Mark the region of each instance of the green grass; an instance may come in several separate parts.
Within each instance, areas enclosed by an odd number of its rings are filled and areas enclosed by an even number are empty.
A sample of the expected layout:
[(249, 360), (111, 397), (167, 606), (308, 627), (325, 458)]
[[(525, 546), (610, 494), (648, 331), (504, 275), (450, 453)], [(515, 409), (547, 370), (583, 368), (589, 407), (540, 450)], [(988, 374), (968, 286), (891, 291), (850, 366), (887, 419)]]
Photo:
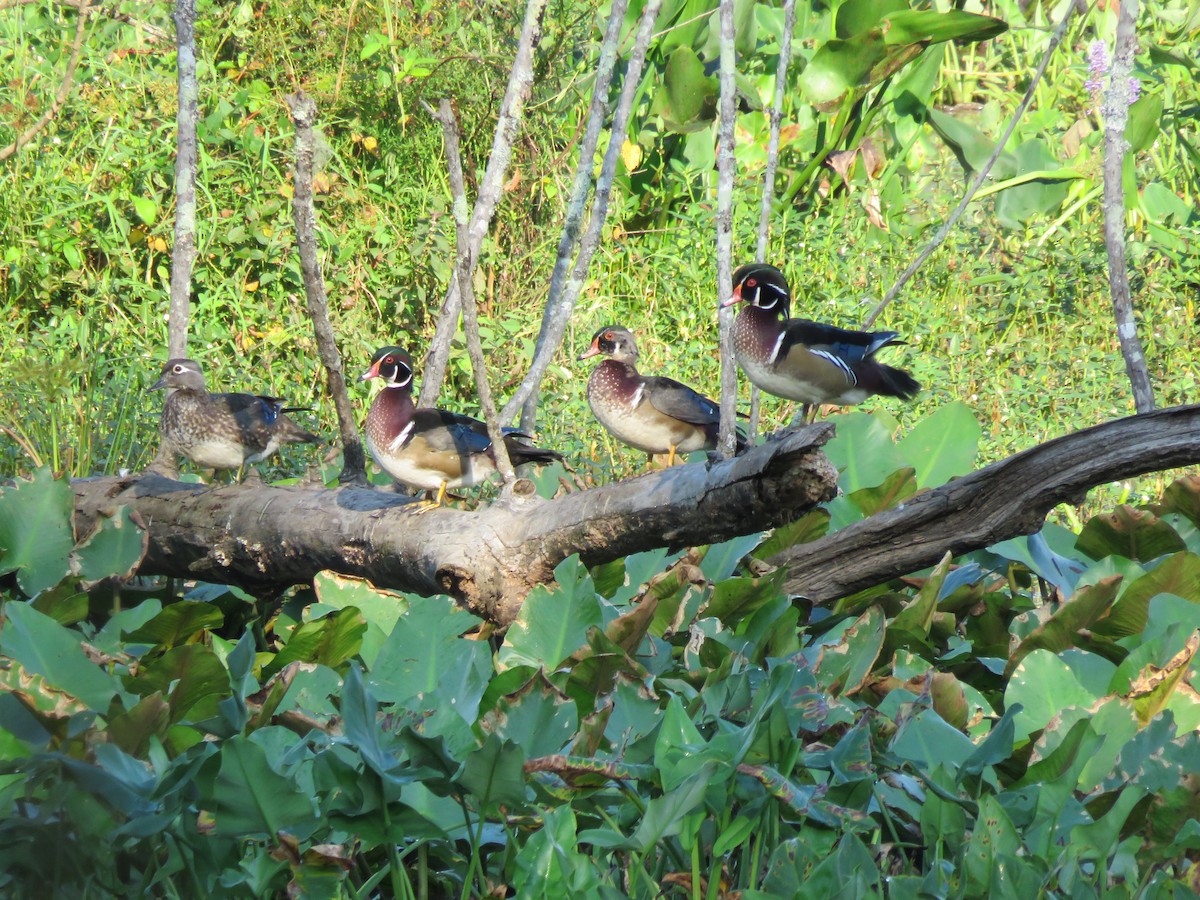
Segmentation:
[[(289, 173), (292, 133), (281, 96), (299, 86), (317, 95), (328, 153), (328, 189), (317, 197), (324, 270), (341, 351), (352, 374), (382, 342), (404, 342), (421, 354), (452, 266), (453, 236), (437, 126), (420, 111), (419, 100), (454, 95), (462, 114), (468, 166), (481, 172), (505, 72), (516, 11), (498, 4), (465, 19), (456, 7), (359, 6), (351, 13), (313, 1), (288, 10), (201, 7), (202, 111), (198, 244), (190, 352), (204, 362), (214, 386), (275, 394), (317, 406), (315, 423), (326, 436), (336, 434), (332, 405), (325, 400), (292, 243)], [(173, 205), (173, 55), (105, 21), (91, 38), (80, 84), (55, 124), (0, 170), (0, 310), (6, 323), (0, 353), (0, 419), (20, 440), (0, 439), (0, 473), (27, 472), (38, 458), (78, 475), (141, 467), (153, 453), (159, 397), (144, 394), (163, 358)], [(952, 398), (970, 403), (985, 428), (981, 463), (1133, 410), (1113, 331), (1099, 210), (1093, 202), (1053, 229), (1053, 216), (1037, 216), (1018, 231), (998, 226), (991, 197), (979, 203), (875, 326), (900, 331), (910, 346), (889, 351), (888, 362), (908, 368), (929, 388), (911, 405), (881, 400), (905, 428)], [(672, 375), (713, 394), (718, 381), (711, 178), (691, 175), (664, 228), (624, 231), (640, 200), (620, 193), (563, 350), (544, 385), (540, 430), (586, 477), (604, 479), (640, 469), (641, 456), (615, 443), (590, 416), (583, 393), (589, 366), (573, 361), (596, 326), (619, 321), (638, 333), (644, 371)], [(883, 150), (903, 144), (879, 183), (855, 176), (851, 193), (827, 170), (832, 192), (775, 216), (770, 255), (792, 278), (797, 314), (851, 326), (859, 324), (952, 207), (962, 187), (962, 170), (938, 139), (901, 122), (883, 122), (877, 140)], [(574, 161), (574, 138), (589, 86), (562, 64), (588, 25), (566, 5), (551, 11), (549, 42), (560, 77), (540, 79), (500, 215), (483, 251), (477, 282), (494, 389), (502, 399), (519, 379), (532, 352)], [(1196, 397), (1196, 221), (1161, 223), (1130, 213), (1130, 262), (1142, 333), (1161, 406)], [(976, 124), (994, 134), (1017, 100), (1014, 89), (1045, 39), (1045, 32), (1019, 27), (990, 46), (953, 49), (942, 88), (944, 101), (984, 103)], [(1080, 50), (1063, 50), (1017, 138), (1057, 142), (1090, 102)], [(1138, 159), (1139, 179), (1159, 182), (1194, 207), (1196, 127), (1171, 107), (1159, 141)], [(31, 63), (38, 48), (71, 24), (28, 11), (0, 17), (13, 62)], [(737, 182), (737, 260), (753, 246), (761, 172), (750, 148)], [(458, 345), (442, 403), (467, 412), (475, 408), (469, 363)], [(37, 105), (45, 89), (31, 79), (0, 86), (0, 108)], [(1176, 66), (1153, 72), (1163, 95), (1185, 104)], [(791, 418), (788, 403), (766, 397), (763, 427), (773, 430)], [(869, 223), (862, 203), (877, 189), (889, 231)], [(1074, 47), (1086, 47), (1096, 14), (1075, 29)], [(312, 458), (301, 451), (272, 472), (282, 475)], [(781, 182), (806, 160), (785, 152)], [(364, 56), (375, 34), (395, 42)], [(1152, 476), (1135, 491), (1155, 494), (1162, 480)], [(112, 46), (149, 52), (112, 54)]]

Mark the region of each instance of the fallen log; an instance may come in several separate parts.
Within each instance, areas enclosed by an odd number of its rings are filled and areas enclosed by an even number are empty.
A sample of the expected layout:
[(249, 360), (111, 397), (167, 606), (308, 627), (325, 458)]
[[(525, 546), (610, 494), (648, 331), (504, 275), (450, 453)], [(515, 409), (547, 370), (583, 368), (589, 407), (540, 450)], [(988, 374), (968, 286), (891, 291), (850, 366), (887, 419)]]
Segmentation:
[(590, 566), (654, 547), (683, 547), (717, 542), (783, 524), (836, 495), (837, 473), (819, 449), (833, 433), (833, 425), (823, 423), (787, 434), (730, 460), (702, 465), (682, 465), (549, 500), (538, 497), (527, 480), (483, 509), (467, 511), (451, 508), (421, 509), (399, 493), (345, 486), (337, 489), (253, 484), (211, 486), (180, 483), (154, 471), (134, 477), (85, 479), (74, 482), (78, 531), (85, 534), (97, 517), (124, 505), (132, 507), (149, 531), (148, 551), (137, 571), (259, 588), (303, 583), (323, 569), (369, 578), (376, 585), (424, 594), (447, 593), (481, 617), (503, 625), (512, 621), (532, 586), (552, 580), (554, 566), (575, 552)]
[(1119, 419), (1059, 437), (912, 497), (895, 508), (870, 517), (810, 543), (793, 546), (769, 559), (770, 564), (789, 569), (784, 590), (817, 602), (834, 600), (937, 563), (948, 550), (956, 556), (1041, 529), (1046, 514), (1061, 502), (1080, 502), (1090, 488), (1148, 473), (1200, 463), (1200, 405), (1188, 405)]

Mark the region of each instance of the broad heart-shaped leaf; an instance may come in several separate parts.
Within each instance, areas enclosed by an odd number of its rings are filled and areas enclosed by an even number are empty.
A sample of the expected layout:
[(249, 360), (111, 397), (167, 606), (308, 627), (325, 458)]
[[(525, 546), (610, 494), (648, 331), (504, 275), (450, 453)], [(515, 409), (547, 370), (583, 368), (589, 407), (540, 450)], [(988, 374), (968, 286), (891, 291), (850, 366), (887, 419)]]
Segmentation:
[(690, 46), (680, 46), (670, 54), (663, 76), (663, 97), (665, 101), (662, 113), (672, 131), (689, 131), (705, 125), (713, 118), (718, 90), (716, 78), (705, 74), (704, 65)]
[(705, 763), (688, 778), (672, 789), (666, 790), (662, 796), (654, 798), (649, 801), (636, 829), (628, 840), (632, 848), (644, 851), (664, 838), (678, 834), (683, 826), (685, 817), (703, 803), (710, 778), (717, 768), (715, 763), (710, 761)]
[(0, 655), (16, 660), (27, 673), (43, 676), (49, 686), (77, 698), (93, 710), (104, 713), (119, 689), (117, 680), (88, 659), (81, 646), (81, 637), (78, 632), (68, 629), (19, 600), (10, 600), (4, 606), (5, 621), (0, 629)]
[(262, 677), (266, 680), (292, 662), (318, 663), (337, 670), (358, 653), (368, 623), (356, 607), (346, 607), (318, 620), (307, 622), (293, 630), (286, 645), (263, 670)]
[(922, 488), (934, 488), (946, 483), (953, 477), (965, 474), (972, 470), (977, 459), (981, 428), (973, 411), (961, 401), (954, 401), (938, 408), (935, 412), (921, 420), (897, 445), (906, 462), (915, 468), (917, 484)]
[(125, 677), (127, 689), (142, 696), (160, 692), (169, 698), (172, 723), (178, 723), (186, 717), (196, 722), (217, 715), (219, 702), (232, 695), (229, 673), (210, 647), (202, 644), (187, 644), (173, 648), (147, 664), (134, 675)]
[[(450, 598), (438, 595), (414, 602), (406, 613), (399, 618), (370, 671), (369, 681), (372, 691), (381, 703), (405, 704), (413, 699), (431, 695), (448, 704), (453, 703), (460, 715), (474, 720), (478, 702), (486, 685), (486, 675), (492, 670), (486, 643), (462, 639), (460, 635), (480, 621), (456, 605)], [(425, 709), (426, 703), (417, 703), (416, 709)]]
[(845, 40), (831, 40), (818, 47), (798, 81), (805, 98), (819, 108), (839, 101), (847, 92), (869, 87), (873, 70), (886, 58), (887, 53), (882, 32), (879, 28), (873, 28)]
[(133, 643), (147, 643), (163, 649), (168, 649), (189, 641), (204, 629), (217, 627), (225, 620), (221, 610), (209, 603), (182, 600), (169, 605), (150, 620), (134, 630), (123, 635), (124, 640)]
[(552, 671), (587, 642), (588, 628), (603, 626), (602, 610), (593, 583), (576, 554), (561, 562), (555, 569), (556, 585), (551, 587), (537, 586), (528, 595), (497, 656), (497, 669), (501, 671), (514, 665), (527, 665)]
[(1160, 121), (1164, 105), (1162, 94), (1145, 92), (1129, 108), (1125, 137), (1130, 146), (1130, 152), (1137, 153), (1148, 149), (1161, 134)]
[(995, 795), (988, 793), (982, 797), (974, 829), (967, 843), (963, 858), (963, 872), (966, 896), (982, 897), (991, 895), (992, 879), (998, 858), (1015, 855), (1021, 847), (1021, 839), (1009, 816)]
[(1166, 558), (1151, 570), (1127, 586), (1112, 608), (1111, 614), (1094, 625), (1097, 633), (1117, 638), (1128, 637), (1142, 632), (1147, 626), (1151, 600), (1162, 594), (1170, 594), (1189, 600), (1194, 603), (1200, 603), (1200, 557), (1188, 552), (1180, 552)]
[(546, 812), (542, 817), (542, 827), (528, 837), (516, 858), (514, 884), (518, 896), (530, 900), (554, 900), (558, 898), (599, 896), (600, 874), (591, 856), (580, 852), (575, 814), (570, 805), (564, 804)]
[[(1058, 209), (1070, 193), (1070, 180), (1038, 177), (1004, 189), (997, 197), (995, 208), (997, 219), (1006, 228), (1018, 229), (1025, 222), (1039, 215), (1050, 213)], [(1060, 163), (1052, 150), (1040, 139), (1032, 139), (1022, 143), (1010, 153), (1015, 166), (1014, 176), (1052, 172), (1060, 167)]]
[(840, 39), (847, 39), (871, 29), (886, 15), (910, 9), (907, 0), (845, 0), (837, 9), (835, 17), (835, 36)]
[(1073, 706), (1089, 707), (1100, 697), (1084, 687), (1069, 666), (1048, 650), (1037, 649), (1030, 652), (1015, 669), (1003, 695), (1005, 708), (1018, 703), (1023, 707), (1014, 720), (1015, 739), (1021, 741), (1031, 733), (1044, 728), (1051, 719), (1063, 710)]
[(1181, 681), (1190, 670), (1194, 658), (1200, 646), (1200, 632), (1194, 632), (1184, 647), (1161, 667), (1150, 665), (1144, 668), (1132, 682), (1128, 696), (1132, 702), (1140, 724), (1145, 726), (1163, 709)]
[(498, 705), (480, 718), (479, 726), (485, 734), (494, 734), (521, 747), (529, 757), (534, 758), (560, 752), (569, 744), (578, 726), (578, 712), (575, 703), (546, 679), (544, 672), (540, 671), (518, 691), (501, 699)]
[(250, 739), (235, 735), (222, 743), (219, 753), (219, 770), (213, 782), (210, 795), (199, 797), (199, 805), (213, 814), (215, 833), (226, 836), (256, 836), (270, 838), (282, 829), (302, 839), (311, 833), (317, 822), (311, 801), (300, 783), (273, 770), (262, 747)]
[(928, 42), (961, 41), (978, 41), (987, 40), (1006, 31), (1008, 27), (1006, 23), (998, 19), (954, 9), (943, 12), (932, 9), (906, 9), (886, 15), (883, 26), (884, 40), (889, 45), (899, 45)]
[(58, 583), (68, 573), (70, 553), (74, 544), (73, 524), (74, 496), (69, 481), (54, 478), (48, 466), (36, 471), (31, 481), (18, 480), (17, 485), (0, 491), (0, 575), (16, 571), (19, 588), (29, 597)]
[(1072, 593), (1081, 575), (1086, 568), (1084, 562), (1068, 553), (1074, 553), (1075, 535), (1060, 526), (1048, 522), (1040, 532), (1024, 537), (1010, 539), (991, 546), (988, 550), (1006, 559), (1022, 563), (1032, 572), (1049, 582), (1065, 594)]
[[(969, 175), (973, 175), (986, 164), (995, 147), (995, 143), (971, 126), (956, 119), (949, 114), (930, 108), (927, 113), (929, 123), (950, 148)], [(1016, 159), (1008, 151), (1001, 153), (992, 171), (994, 177), (999, 180), (1007, 179), (1017, 173)]]
[(914, 469), (907, 467), (894, 471), (877, 486), (861, 488), (845, 495), (847, 501), (861, 513), (863, 517), (868, 517), (886, 509), (891, 509), (916, 493), (917, 487)]
[(846, 493), (880, 485), (889, 475), (908, 464), (891, 438), (897, 426), (896, 421), (884, 412), (872, 414), (854, 412), (835, 417), (836, 435), (821, 449), (839, 471), (839, 487)]
[(817, 508), (807, 513), (800, 519), (774, 529), (752, 553), (755, 558), (765, 560), (795, 545), (810, 542), (828, 534), (830, 517), (828, 510)]
[(321, 606), (340, 609), (352, 606), (358, 609), (367, 622), (367, 629), (362, 638), (362, 645), (359, 654), (368, 669), (372, 667), (384, 642), (400, 616), (409, 608), (410, 600), (406, 595), (377, 588), (366, 580), (343, 575), (328, 570), (317, 573), (314, 578), (313, 587)]
[(1111, 512), (1098, 514), (1087, 521), (1080, 533), (1076, 545), (1078, 550), (1097, 560), (1110, 555), (1117, 555), (1135, 561), (1146, 562), (1167, 554), (1179, 552), (1186, 549), (1185, 543), (1175, 530), (1152, 512), (1122, 504)]
[(1033, 650), (1042, 649), (1056, 653), (1075, 646), (1081, 631), (1089, 629), (1100, 619), (1105, 616), (1112, 605), (1122, 581), (1121, 576), (1111, 576), (1096, 583), (1079, 589), (1046, 620), (1024, 639), (1013, 652), (1006, 668), (1005, 675), (1010, 676), (1023, 659)]
[(462, 787), (475, 797), (481, 810), (489, 813), (502, 805), (512, 810), (521, 808), (525, 805), (527, 791), (524, 772), (525, 752), (511, 741), (503, 740), (494, 733), (487, 737), (482, 746), (467, 756), (457, 780)]
[(128, 754), (140, 758), (145, 756), (151, 737), (163, 739), (170, 721), (170, 708), (159, 691), (142, 698), (133, 708), (119, 713), (109, 719), (108, 736), (113, 742)]
[(101, 516), (95, 529), (76, 546), (72, 554), (73, 569), (87, 583), (94, 583), (108, 577), (124, 578), (130, 576), (144, 557), (148, 544), (148, 533), (133, 521), (131, 508), (121, 505), (112, 516)]
[(847, 695), (860, 689), (870, 674), (882, 648), (885, 635), (886, 618), (879, 606), (872, 606), (843, 633), (839, 641), (821, 646), (813, 667), (818, 683), (830, 693), (836, 695)]
[(1200, 475), (1186, 475), (1177, 479), (1164, 490), (1160, 503), (1151, 506), (1152, 510), (1161, 516), (1168, 512), (1175, 512), (1181, 514), (1200, 529)]
[(717, 618), (729, 627), (735, 627), (756, 611), (772, 600), (781, 596), (781, 585), (787, 571), (780, 569), (773, 573), (760, 578), (732, 577), (716, 583), (703, 614)]
[(885, 648), (885, 656), (889, 656), (898, 648), (907, 645), (911, 642), (923, 643), (928, 636), (936, 611), (942, 585), (949, 570), (952, 557), (948, 550), (942, 559), (930, 574), (914, 599), (901, 610), (887, 626)]

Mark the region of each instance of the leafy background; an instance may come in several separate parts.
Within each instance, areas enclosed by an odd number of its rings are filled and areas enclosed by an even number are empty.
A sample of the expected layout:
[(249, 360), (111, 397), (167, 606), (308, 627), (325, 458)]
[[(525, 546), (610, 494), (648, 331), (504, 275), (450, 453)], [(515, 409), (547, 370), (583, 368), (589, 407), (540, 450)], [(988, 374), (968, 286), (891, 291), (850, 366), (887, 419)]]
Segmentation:
[[(782, 594), (769, 556), (1007, 453), (1132, 410), (1110, 323), (1098, 204), (1100, 143), (1085, 53), (1093, 40), (1111, 39), (1115, 11), (1095, 7), (1075, 20), (985, 196), (881, 322), (911, 342), (892, 356), (929, 387), (914, 404), (841, 415), (829, 454), (842, 471), (842, 497), (787, 529), (675, 554), (652, 550), (591, 571), (568, 559), (503, 638), (481, 639), (480, 623), (445, 599), (394, 595), (330, 573), (281, 596), (130, 578), (145, 537), (125, 510), (88, 536), (75, 533), (69, 477), (141, 467), (153, 453), (157, 403), (143, 395), (161, 365), (172, 218), (174, 54), (142, 28), (99, 16), (89, 25), (75, 91), (50, 128), (0, 167), (1, 472), (23, 476), (0, 494), (0, 859), (0, 889), (12, 896), (743, 896), (1190, 896), (1197, 888), (1196, 745), (1200, 482), (1176, 472), (1098, 491), (1040, 531), (820, 608)], [(511, 3), (199, 4), (202, 214), (191, 345), (214, 381), (315, 404), (310, 425), (334, 433), (302, 304), (289, 212), (291, 129), (281, 97), (301, 86), (319, 100), (326, 151), (317, 216), (341, 350), (351, 364), (386, 341), (423, 347), (452, 266), (454, 244), (439, 132), (419, 101), (457, 98), (469, 167), (483, 165), (521, 14)], [(917, 12), (900, 3), (848, 2), (801, 9), (769, 257), (789, 270), (802, 314), (853, 326), (939, 224), (1011, 112), (1061, 10), (966, 4), (1009, 25), (981, 40), (934, 42), (893, 71)], [(715, 386), (711, 3), (666, 2), (603, 242), (565, 350), (580, 348), (597, 325), (620, 320), (639, 333), (644, 369)], [(1196, 388), (1196, 9), (1179, 0), (1143, 9), (1126, 211), (1141, 329), (1161, 404), (1189, 401)], [(587, 100), (599, 23), (593, 7), (564, 0), (550, 5), (526, 132), (476, 279), (494, 384), (505, 393), (528, 363)], [(0, 143), (42, 111), (61, 78), (75, 15), (47, 1), (0, 9)], [(775, 62), (782, 14), (772, 3), (739, 2), (737, 247), (752, 247)], [(544, 387), (541, 439), (565, 453), (582, 484), (629, 475), (643, 464), (591, 422), (582, 394), (587, 373), (565, 355)], [(469, 412), (474, 404), (466, 355), (455, 354), (444, 403)], [(847, 80), (838, 53), (872, 58), (865, 94)], [(133, 19), (170, 30), (166, 5), (119, 4)], [(295, 450), (268, 475), (292, 474), (314, 458)], [(767, 399), (767, 428), (792, 412)]]

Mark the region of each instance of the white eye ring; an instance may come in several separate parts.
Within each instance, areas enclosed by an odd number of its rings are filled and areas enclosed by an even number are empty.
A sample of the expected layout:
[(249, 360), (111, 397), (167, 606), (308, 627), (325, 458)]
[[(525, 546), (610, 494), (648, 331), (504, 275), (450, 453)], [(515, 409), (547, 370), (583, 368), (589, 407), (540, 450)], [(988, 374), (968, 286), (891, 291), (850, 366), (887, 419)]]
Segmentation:
[(177, 363), (172, 370), (174, 374), (182, 374), (186, 371), (185, 367)]

